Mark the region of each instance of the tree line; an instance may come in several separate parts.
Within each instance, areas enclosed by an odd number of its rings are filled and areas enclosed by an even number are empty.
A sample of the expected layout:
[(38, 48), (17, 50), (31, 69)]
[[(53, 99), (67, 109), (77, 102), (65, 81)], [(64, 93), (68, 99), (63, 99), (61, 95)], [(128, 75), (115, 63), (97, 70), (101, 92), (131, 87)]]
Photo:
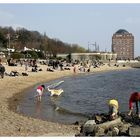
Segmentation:
[(0, 48), (14, 48), (16, 52), (22, 51), (25, 46), (28, 48), (33, 49), (33, 48), (36, 49), (41, 50), (46, 56), (46, 54), (51, 57), (51, 56), (56, 58), (57, 54), (61, 54), (68, 53), (66, 54), (77, 53), (82, 53), (87, 52), (87, 50), (77, 44), (72, 44), (66, 43), (58, 39), (54, 38), (53, 39), (48, 37), (45, 33), (43, 34), (42, 34), (37, 31), (30, 31), (24, 28), (18, 28), (15, 30), (11, 27), (0, 27)]

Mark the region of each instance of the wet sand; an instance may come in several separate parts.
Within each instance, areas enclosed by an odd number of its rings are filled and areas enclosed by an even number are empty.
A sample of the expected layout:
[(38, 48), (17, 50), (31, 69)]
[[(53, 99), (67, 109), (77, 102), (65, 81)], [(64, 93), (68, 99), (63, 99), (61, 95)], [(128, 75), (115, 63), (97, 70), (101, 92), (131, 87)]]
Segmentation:
[[(24, 91), (33, 86), (39, 83), (45, 82), (65, 76), (75, 75), (77, 75), (73, 73), (73, 70), (67, 71), (62, 71), (48, 72), (46, 71), (47, 67), (48, 66), (42, 65), (39, 67), (43, 69), (43, 71), (37, 72), (31, 72), (30, 73), (31, 69), (30, 67), (28, 71), (29, 76), (21, 76), (15, 77), (5, 76), (4, 79), (0, 79), (0, 121), (1, 119), (0, 128), (0, 136), (73, 136), (77, 133), (78, 133), (80, 129), (78, 125), (67, 125), (56, 123), (41, 120), (29, 117), (28, 117), (18, 114), (14, 111), (16, 108), (16, 106), (22, 97), (24, 93)], [(104, 66), (100, 68), (96, 68), (92, 70), (91, 71), (92, 73), (101, 71), (100, 72), (116, 70), (122, 70), (129, 69), (129, 67), (113, 67)], [(12, 67), (5, 65), (6, 69), (6, 73), (7, 71), (8, 73), (12, 70), (16, 70), (20, 73), (25, 72), (24, 67), (19, 66), (15, 67)]]

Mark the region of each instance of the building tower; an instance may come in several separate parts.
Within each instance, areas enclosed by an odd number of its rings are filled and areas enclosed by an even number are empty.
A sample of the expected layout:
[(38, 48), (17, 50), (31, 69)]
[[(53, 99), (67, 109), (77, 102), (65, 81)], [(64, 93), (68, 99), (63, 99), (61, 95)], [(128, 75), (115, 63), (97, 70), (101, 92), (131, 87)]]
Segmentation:
[(113, 33), (112, 40), (112, 51), (113, 53), (117, 53), (117, 59), (126, 60), (130, 60), (134, 59), (134, 35), (133, 37), (132, 33), (130, 33), (127, 31), (123, 29), (118, 30), (114, 35)]

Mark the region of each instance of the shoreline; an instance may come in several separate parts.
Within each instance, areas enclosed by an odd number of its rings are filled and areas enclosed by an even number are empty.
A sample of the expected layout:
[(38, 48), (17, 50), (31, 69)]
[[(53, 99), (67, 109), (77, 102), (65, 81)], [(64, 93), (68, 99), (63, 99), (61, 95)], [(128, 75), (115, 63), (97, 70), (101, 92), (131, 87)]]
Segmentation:
[[(27, 91), (34, 87), (34, 86), (43, 84), (44, 83), (55, 80), (59, 79), (65, 77), (65, 76), (62, 76), (61, 78), (61, 76), (57, 78), (46, 80), (48, 81), (44, 81), (40, 83), (39, 81), (39, 83), (35, 83), (35, 84), (31, 86), (26, 88), (27, 89), (22, 89), (24, 90), (20, 92), (15, 94), (15, 95), (8, 99), (9, 106), (8, 104), (8, 106), (9, 110), (14, 111), (16, 114), (17, 112), (17, 108), (16, 108), (19, 103), (20, 103), (22, 98), (26, 92)], [(126, 70), (128, 69), (118, 69), (114, 70), (109, 70), (97, 71), (93, 73), (94, 72), (86, 73), (79, 73), (74, 76), (80, 76), (84, 74), (85, 75), (89, 75), (101, 73), (104, 73), (112, 71), (117, 71), (121, 70), (119, 71)], [(66, 76), (68, 76), (68, 77), (73, 76), (75, 75), (71, 74)], [(18, 113), (18, 114), (23, 115), (23, 114)], [(13, 106), (10, 106), (11, 105)]]
[[(0, 82), (0, 90), (2, 91), (0, 97), (1, 102), (0, 105), (0, 118), (2, 122), (1, 121), (0, 128), (0, 136), (73, 136), (77, 133), (79, 132), (80, 126), (74, 125), (68, 125), (51, 122), (29, 117), (22, 114), (18, 114), (13, 110), (16, 110), (16, 106), (20, 101), (26, 90), (30, 89), (31, 88), (40, 83), (46, 82), (52, 80), (58, 79), (67, 76), (76, 76), (80, 74), (73, 74), (73, 71), (58, 71), (51, 73), (44, 70), (42, 71), (44, 72), (38, 72), (36, 73), (28, 72), (30, 76), (26, 77), (21, 76), (15, 77), (6, 77), (0, 80), (4, 82)], [(97, 69), (93, 69), (93, 72), (87, 73), (90, 74), (95, 74), (99, 72), (105, 72), (131, 69), (130, 67), (112, 67), (107, 69), (102, 67)], [(10, 70), (12, 68), (7, 66), (5, 67)], [(20, 67), (16, 68), (20, 71)], [(46, 67), (43, 68), (46, 69)]]

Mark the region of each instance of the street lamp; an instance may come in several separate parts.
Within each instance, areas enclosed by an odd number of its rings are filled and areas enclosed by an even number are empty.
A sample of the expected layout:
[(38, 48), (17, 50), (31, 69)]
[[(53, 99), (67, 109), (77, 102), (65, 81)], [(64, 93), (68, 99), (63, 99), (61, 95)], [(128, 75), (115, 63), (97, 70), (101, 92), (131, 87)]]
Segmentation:
[(99, 51), (98, 47), (97, 46), (96, 42), (94, 43), (89, 43), (88, 41), (88, 52), (89, 50), (89, 46), (92, 46), (90, 45), (95, 46), (95, 49), (92, 51)]

